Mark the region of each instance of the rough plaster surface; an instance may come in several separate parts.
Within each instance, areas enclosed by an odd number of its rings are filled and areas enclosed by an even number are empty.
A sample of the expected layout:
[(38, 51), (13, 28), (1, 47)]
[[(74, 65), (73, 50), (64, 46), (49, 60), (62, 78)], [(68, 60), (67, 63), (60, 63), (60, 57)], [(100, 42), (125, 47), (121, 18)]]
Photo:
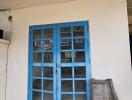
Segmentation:
[(7, 40), (10, 40), (10, 35), (11, 27), (11, 23), (8, 19), (9, 15), (10, 17), (10, 12), (8, 11), (1, 11), (0, 14), (0, 29), (4, 30), (3, 38)]
[(6, 70), (7, 56), (7, 44), (0, 43), (0, 100), (5, 100), (5, 90), (6, 76), (6, 72), (5, 74)]
[[(41, 6), (29, 8), (14, 10), (12, 12), (13, 20), (12, 39), (10, 47), (9, 55), (8, 74), (7, 100), (27, 100), (28, 68), (28, 47), (29, 25), (34, 25), (47, 24), (77, 21), (84, 20), (89, 20), (90, 31), (91, 53), (91, 59), (92, 77), (99, 79), (112, 78), (114, 82), (115, 89), (120, 100), (130, 100), (132, 97), (131, 92), (132, 94), (132, 75), (130, 59), (129, 40), (128, 32), (127, 9), (125, 0), (95, 0), (97, 1), (91, 0), (80, 0), (76, 1), (62, 4), (51, 5), (45, 6)], [(2, 48), (0, 46), (0, 51)], [(0, 99), (3, 100), (5, 99)]]

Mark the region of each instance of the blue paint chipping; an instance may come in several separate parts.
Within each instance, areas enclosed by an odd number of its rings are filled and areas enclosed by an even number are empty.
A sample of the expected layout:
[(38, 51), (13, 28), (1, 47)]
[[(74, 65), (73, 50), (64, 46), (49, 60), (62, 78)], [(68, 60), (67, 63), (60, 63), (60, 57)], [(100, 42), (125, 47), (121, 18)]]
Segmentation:
[[(29, 64), (28, 71), (28, 100), (37, 100), (36, 97), (39, 97), (39, 100), (51, 100), (49, 99), (45, 99), (47, 93), (49, 97), (53, 96), (52, 100), (63, 100), (63, 96), (65, 95), (69, 97), (69, 99), (71, 95), (72, 100), (91, 100), (90, 87), (91, 72), (90, 59), (90, 40), (89, 25), (88, 21), (79, 21), (75, 22), (72, 22), (55, 24), (41, 25), (34, 25), (29, 27), (29, 53), (28, 51), (29, 56), (28, 60)], [(71, 49), (65, 50), (61, 50), (61, 40), (65, 41), (66, 40), (70, 40), (71, 42)], [(63, 91), (62, 85), (63, 85), (62, 81), (71, 81), (72, 89), (71, 91)], [(62, 69), (65, 68), (71, 68), (72, 75), (70, 79), (70, 77), (65, 78), (61, 75), (62, 73)], [(78, 68), (85, 68), (86, 73), (85, 77), (76, 77), (75, 74), (76, 74), (75, 69), (77, 69)], [(75, 49), (74, 45), (74, 40), (79, 40), (77, 41), (84, 40), (84, 48), (82, 49)], [(74, 32), (77, 26), (78, 27), (80, 26), (83, 28), (84, 36), (80, 36), (76, 37)], [(71, 35), (67, 37), (61, 37), (61, 28), (68, 28), (70, 29), (70, 33)], [(77, 90), (76, 85), (78, 86), (80, 84), (75, 84), (79, 81), (85, 82), (86, 86), (86, 90), (84, 91)], [(71, 62), (63, 62), (63, 58), (61, 58), (61, 54), (65, 53), (70, 56), (71, 54)], [(53, 81), (53, 90), (46, 90), (45, 87), (46, 87), (45, 84), (46, 81)], [(51, 77), (45, 77), (45, 68), (53, 69), (53, 76)], [(53, 38), (45, 38), (46, 29), (52, 29)], [(53, 41), (51, 42), (53, 45), (53, 49), (49, 50), (44, 49), (46, 44), (46, 41)], [(84, 61), (78, 61), (77, 57), (76, 59), (77, 53), (78, 51), (78, 54), (82, 53), (82, 57), (83, 55), (82, 51), (83, 53), (84, 51)], [(40, 36), (42, 37), (38, 38), (34, 38), (34, 32), (35, 30), (39, 30), (41, 35)], [(46, 57), (51, 56), (53, 53), (53, 61), (46, 62), (45, 54), (47, 54), (48, 55)], [(33, 69), (41, 69), (40, 76), (34, 76), (38, 72), (33, 73)], [(34, 44), (35, 46), (37, 42), (41, 45), (40, 48), (42, 49), (38, 50), (35, 50), (33, 46)], [(38, 88), (38, 86), (35, 88), (34, 84), (35, 80), (40, 80), (40, 88)], [(86, 96), (86, 98), (80, 99), (75, 99), (79, 97), (76, 96)], [(35, 55), (39, 55), (36, 62), (35, 60), (34, 62), (35, 56)], [(65, 59), (64, 61), (69, 61)], [(39, 62), (38, 59), (41, 59)], [(68, 51), (69, 52), (71, 53), (68, 54)], [(49, 57), (48, 61), (50, 59)]]

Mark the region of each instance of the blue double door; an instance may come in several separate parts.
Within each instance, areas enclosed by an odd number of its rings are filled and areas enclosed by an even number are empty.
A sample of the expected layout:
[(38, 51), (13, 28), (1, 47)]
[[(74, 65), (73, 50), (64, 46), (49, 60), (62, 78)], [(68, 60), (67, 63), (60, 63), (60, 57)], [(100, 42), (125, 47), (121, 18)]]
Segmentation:
[(83, 21), (81, 22), (77, 22), (67, 23), (48, 25), (44, 25), (30, 26), (29, 57), (29, 77), (28, 100), (90, 100), (90, 74), (91, 76), (89, 60), (90, 60), (90, 50), (89, 39), (88, 22)]

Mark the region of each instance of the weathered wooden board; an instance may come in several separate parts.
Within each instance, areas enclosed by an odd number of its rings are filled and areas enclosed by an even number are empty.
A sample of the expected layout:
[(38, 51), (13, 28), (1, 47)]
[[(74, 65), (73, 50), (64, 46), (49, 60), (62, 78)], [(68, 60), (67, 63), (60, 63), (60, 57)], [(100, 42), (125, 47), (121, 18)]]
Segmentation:
[(117, 96), (116, 96), (112, 82), (112, 80), (111, 79), (107, 80), (98, 80), (92, 79), (91, 82), (91, 88), (92, 96), (92, 100), (118, 100)]

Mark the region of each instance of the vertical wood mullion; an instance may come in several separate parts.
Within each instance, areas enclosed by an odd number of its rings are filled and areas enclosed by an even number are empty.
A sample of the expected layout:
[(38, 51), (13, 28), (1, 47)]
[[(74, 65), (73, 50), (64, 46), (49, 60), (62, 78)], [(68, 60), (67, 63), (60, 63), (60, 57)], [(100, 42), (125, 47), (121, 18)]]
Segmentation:
[(57, 55), (56, 54), (57, 50), (56, 52), (57, 47), (56, 43), (57, 45), (56, 33), (57, 35), (56, 29), (55, 25), (56, 26), (55, 24), (53, 27), (53, 64), (54, 62), (53, 67), (53, 100), (56, 100), (57, 99), (56, 96), (57, 98), (56, 94), (57, 96), (56, 92), (57, 94), (56, 83), (57, 77), (56, 76), (57, 72), (55, 71), (57, 71), (56, 67), (57, 57), (56, 59)]
[(74, 44), (73, 31), (73, 26), (71, 24), (71, 28), (72, 40), (72, 80), (73, 92), (72, 97), (73, 95), (73, 100), (75, 100), (75, 86), (74, 73), (74, 67), (75, 69), (74, 62)]
[(61, 27), (60, 27), (59, 23), (58, 25), (56, 25), (57, 39), (57, 52), (56, 50), (57, 54), (57, 65), (56, 63), (57, 67), (56, 65), (57, 69), (57, 81), (58, 79), (57, 84), (57, 100), (61, 100), (61, 57), (59, 56), (61, 56), (60, 52), (61, 54), (60, 49), (60, 31), (59, 31)]
[(90, 59), (90, 54), (89, 56), (90, 52), (89, 45), (90, 47), (89, 39), (89, 35), (87, 27), (88, 27), (86, 21), (84, 24), (84, 29), (85, 43), (85, 54), (86, 68), (86, 90), (87, 100), (90, 100), (91, 99), (90, 95), (91, 97), (90, 92), (90, 83), (91, 73), (90, 70), (91, 72), (90, 65), (89, 61)]
[(41, 90), (42, 94), (41, 92), (42, 96), (41, 94), (41, 100), (44, 100), (44, 79), (43, 81), (44, 73), (44, 29), (42, 27), (42, 64), (41, 65), (42, 69), (42, 73), (41, 78), (42, 84), (41, 87), (42, 85)]
[(33, 31), (34, 30), (30, 29), (29, 42), (29, 98), (27, 99), (32, 100), (33, 94), (33, 90), (32, 92), (33, 88), (32, 90), (33, 86), (32, 88), (33, 84), (32, 86), (33, 82), (32, 72), (33, 64), (33, 53), (32, 55), (33, 51), (32, 53), (33, 49)]

